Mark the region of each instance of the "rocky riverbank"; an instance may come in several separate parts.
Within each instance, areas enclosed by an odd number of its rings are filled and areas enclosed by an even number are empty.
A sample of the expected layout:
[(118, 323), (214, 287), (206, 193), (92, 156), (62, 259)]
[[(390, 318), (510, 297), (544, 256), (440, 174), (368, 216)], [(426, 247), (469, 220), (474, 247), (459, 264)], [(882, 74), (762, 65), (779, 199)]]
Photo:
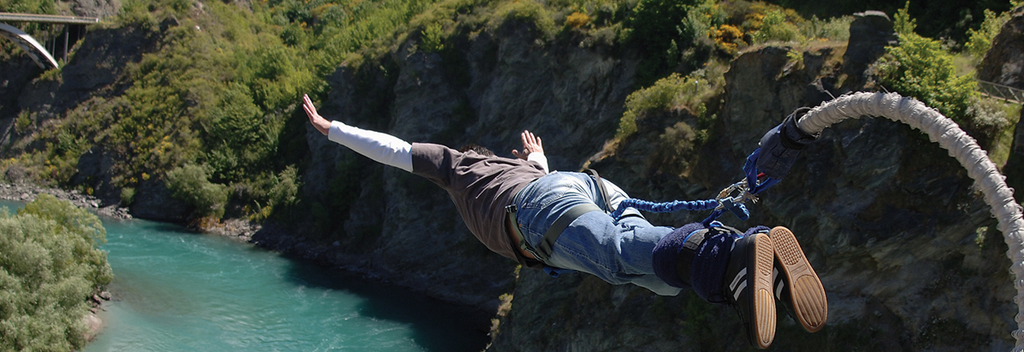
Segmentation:
[[(0, 185), (0, 199), (23, 202), (30, 202), (37, 198), (39, 194), (50, 194), (61, 200), (69, 201), (76, 206), (94, 211), (97, 215), (118, 219), (129, 219), (133, 218), (128, 208), (115, 204), (104, 204), (103, 200), (91, 195), (83, 194), (76, 190), (65, 190), (56, 188), (44, 187), (28, 183), (5, 183)], [(234, 238), (247, 242), (251, 241), (253, 234), (262, 229), (260, 225), (244, 219), (225, 219), (219, 222), (203, 221), (190, 222), (189, 227), (200, 232)]]
[(104, 303), (111, 300), (112, 296), (110, 292), (106, 291), (102, 291), (90, 297), (88, 302), (91, 307), (89, 313), (82, 317), (82, 321), (86, 327), (85, 339), (90, 341), (96, 337), (102, 330), (104, 326), (104, 322), (98, 317), (98, 312), (105, 309), (103, 306)]
[(117, 205), (106, 205), (98, 198), (73, 190), (66, 190), (39, 186), (27, 183), (6, 183), (0, 185), (0, 199), (24, 202), (30, 202), (36, 199), (39, 194), (49, 194), (54, 196), (58, 199), (69, 201), (76, 206), (94, 211), (100, 215), (120, 219), (129, 219), (133, 217), (128, 213), (128, 209)]

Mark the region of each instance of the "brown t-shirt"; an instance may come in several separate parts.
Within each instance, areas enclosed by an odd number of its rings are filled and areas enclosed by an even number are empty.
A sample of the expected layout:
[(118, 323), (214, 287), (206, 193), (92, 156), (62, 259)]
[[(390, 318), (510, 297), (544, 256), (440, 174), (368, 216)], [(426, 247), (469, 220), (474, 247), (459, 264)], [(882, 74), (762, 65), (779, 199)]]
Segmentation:
[(515, 194), (532, 181), (545, 175), (545, 171), (537, 162), (493, 156), (487, 156), (471, 151), (463, 153), (442, 145), (423, 143), (413, 143), (411, 150), (413, 166), (413, 173), (426, 178), (447, 191), (470, 231), (490, 250), (503, 256), (514, 259), (525, 266), (527, 262), (513, 246), (505, 225), (507, 216), (505, 208), (511, 203)]

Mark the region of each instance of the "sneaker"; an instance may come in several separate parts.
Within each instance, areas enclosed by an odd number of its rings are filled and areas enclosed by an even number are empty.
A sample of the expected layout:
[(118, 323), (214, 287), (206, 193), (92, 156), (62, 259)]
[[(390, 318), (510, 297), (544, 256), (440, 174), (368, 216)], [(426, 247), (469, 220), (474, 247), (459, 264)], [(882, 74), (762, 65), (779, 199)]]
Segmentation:
[(734, 243), (726, 273), (723, 291), (727, 294), (727, 302), (736, 309), (745, 328), (749, 341), (753, 346), (763, 349), (769, 347), (773, 341), (776, 327), (776, 312), (775, 299), (772, 295), (772, 270), (775, 256), (771, 237), (764, 233), (759, 232), (737, 239)]
[(827, 319), (827, 302), (825, 292), (821, 282), (805, 256), (793, 233), (789, 229), (780, 226), (772, 229), (768, 235), (773, 240), (775, 256), (775, 268), (773, 275), (775, 297), (787, 307), (787, 312), (809, 332), (819, 331), (824, 325)]

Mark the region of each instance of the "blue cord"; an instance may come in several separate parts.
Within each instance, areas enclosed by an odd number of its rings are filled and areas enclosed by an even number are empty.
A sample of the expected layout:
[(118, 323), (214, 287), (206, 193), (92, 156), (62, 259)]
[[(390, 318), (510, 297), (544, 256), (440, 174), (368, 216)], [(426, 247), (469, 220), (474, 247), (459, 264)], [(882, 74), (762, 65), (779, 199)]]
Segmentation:
[(635, 198), (631, 198), (621, 201), (617, 208), (611, 215), (614, 219), (618, 220), (626, 208), (632, 207), (642, 211), (662, 213), (680, 211), (678, 210), (699, 211), (715, 209), (718, 205), (717, 201), (713, 199), (706, 200), (684, 201), (679, 200), (668, 202), (657, 203)]
[[(621, 201), (617, 208), (610, 214), (617, 222), (626, 208), (635, 208), (642, 211), (661, 213), (673, 212), (681, 210), (695, 211), (714, 210), (721, 204), (716, 199), (687, 201), (676, 201), (657, 203), (635, 198), (631, 198)], [(750, 194), (757, 194), (776, 184), (780, 181), (769, 177), (765, 177), (759, 182), (759, 174), (756, 167), (756, 162), (760, 154), (759, 148), (747, 157), (743, 169)], [(743, 204), (733, 204), (731, 200), (726, 202), (724, 208), (715, 211), (702, 222), (706, 226), (715, 220), (727, 211), (731, 211), (742, 220), (749, 219), (749, 212)]]

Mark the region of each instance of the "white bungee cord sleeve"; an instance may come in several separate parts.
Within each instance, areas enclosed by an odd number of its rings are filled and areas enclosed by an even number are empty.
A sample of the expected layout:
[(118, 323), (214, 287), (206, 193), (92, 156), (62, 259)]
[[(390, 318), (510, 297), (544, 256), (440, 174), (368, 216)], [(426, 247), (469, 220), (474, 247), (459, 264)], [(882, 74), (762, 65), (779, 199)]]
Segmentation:
[(987, 202), (998, 221), (998, 226), (1009, 249), (1007, 255), (1012, 264), (1010, 269), (1014, 276), (1014, 284), (1017, 294), (1014, 300), (1019, 307), (1015, 319), (1018, 328), (1011, 333), (1016, 340), (1013, 352), (1024, 352), (1024, 285), (1024, 221), (1021, 207), (1013, 197), (1013, 190), (1006, 185), (1004, 177), (973, 138), (968, 135), (954, 122), (935, 110), (914, 99), (903, 97), (895, 93), (870, 93), (862, 92), (842, 96), (815, 107), (797, 121), (797, 127), (815, 136), (825, 128), (846, 119), (864, 116), (879, 116), (904, 123), (927, 134), (931, 141), (938, 143), (968, 171), (969, 175), (981, 189)]
[(409, 172), (413, 171), (411, 152), (411, 144), (401, 139), (391, 135), (374, 131), (366, 130), (347, 125), (339, 121), (332, 121), (328, 133), (328, 139), (332, 141), (343, 145), (377, 162), (402, 169)]

